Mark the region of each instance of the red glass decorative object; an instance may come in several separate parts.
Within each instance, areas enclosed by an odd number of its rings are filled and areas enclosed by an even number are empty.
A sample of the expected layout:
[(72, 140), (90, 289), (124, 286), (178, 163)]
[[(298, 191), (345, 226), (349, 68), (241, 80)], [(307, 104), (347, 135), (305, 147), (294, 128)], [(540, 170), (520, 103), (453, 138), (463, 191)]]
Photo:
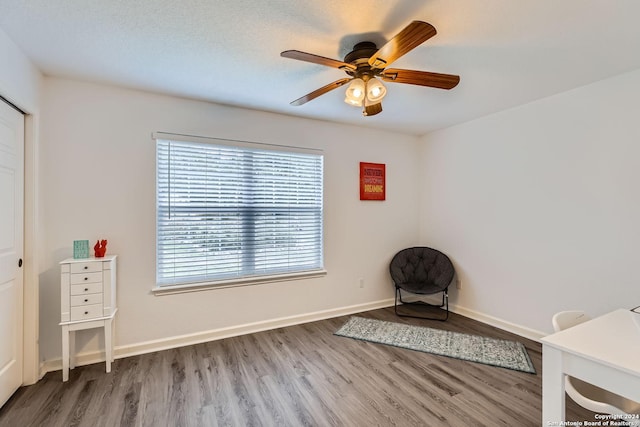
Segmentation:
[(106, 252), (107, 242), (107, 240), (98, 240), (94, 248), (95, 253), (95, 257), (104, 257)]

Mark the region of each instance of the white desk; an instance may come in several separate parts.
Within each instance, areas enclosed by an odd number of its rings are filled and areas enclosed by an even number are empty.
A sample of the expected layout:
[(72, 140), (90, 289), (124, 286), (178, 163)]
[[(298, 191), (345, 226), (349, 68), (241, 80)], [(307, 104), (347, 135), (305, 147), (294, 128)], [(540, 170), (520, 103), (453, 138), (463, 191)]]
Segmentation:
[(625, 309), (620, 309), (610, 313), (546, 337), (541, 340), (543, 345), (543, 395), (543, 414), (542, 420), (544, 426), (553, 425), (560, 421), (565, 421), (565, 374), (578, 378), (618, 394), (632, 400), (640, 402), (640, 329), (631, 317), (636, 315)]

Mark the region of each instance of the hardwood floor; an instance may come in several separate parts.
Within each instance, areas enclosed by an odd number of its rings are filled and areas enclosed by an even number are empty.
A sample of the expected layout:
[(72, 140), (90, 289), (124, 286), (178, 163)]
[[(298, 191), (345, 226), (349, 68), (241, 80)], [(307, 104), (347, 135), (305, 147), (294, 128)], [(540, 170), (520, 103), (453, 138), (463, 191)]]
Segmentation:
[[(538, 373), (534, 375), (424, 353), (334, 336), (334, 332), (348, 320), (346, 316), (186, 347), (116, 360), (111, 374), (106, 374), (102, 363), (73, 369), (68, 383), (62, 383), (60, 371), (48, 373), (38, 384), (20, 388), (0, 411), (0, 426), (354, 426), (541, 426), (541, 345), (537, 343), (455, 314), (446, 322), (395, 317), (391, 308), (361, 313), (360, 316), (521, 341), (526, 347)], [(575, 421), (594, 420), (593, 414), (579, 407), (567, 397), (567, 419)]]

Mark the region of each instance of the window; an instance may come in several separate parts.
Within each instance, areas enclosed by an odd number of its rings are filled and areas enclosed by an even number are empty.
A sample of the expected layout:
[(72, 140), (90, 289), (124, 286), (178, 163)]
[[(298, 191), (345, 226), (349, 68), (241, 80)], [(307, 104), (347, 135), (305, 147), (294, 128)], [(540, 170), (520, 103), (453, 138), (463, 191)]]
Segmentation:
[(156, 134), (157, 146), (157, 287), (192, 284), (224, 284), (317, 272), (323, 269), (322, 233), (323, 221), (323, 156), (311, 150), (291, 149), (283, 147), (216, 140), (201, 142), (202, 138), (185, 141)]

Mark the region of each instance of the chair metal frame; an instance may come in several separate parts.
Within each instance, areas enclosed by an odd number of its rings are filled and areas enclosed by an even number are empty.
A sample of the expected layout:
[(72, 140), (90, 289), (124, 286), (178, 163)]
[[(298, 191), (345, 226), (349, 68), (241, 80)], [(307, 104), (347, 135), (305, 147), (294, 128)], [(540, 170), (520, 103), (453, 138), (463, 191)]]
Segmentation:
[[(403, 301), (400, 287), (396, 286), (396, 294), (395, 298), (394, 311), (397, 316), (402, 317), (406, 317), (423, 319), (432, 320), (444, 321), (448, 320), (449, 315), (448, 296), (448, 287), (442, 291), (442, 303), (439, 305), (427, 303), (423, 301), (407, 302)], [(420, 316), (415, 316), (407, 314), (400, 314), (398, 311), (398, 301), (400, 301), (401, 305), (412, 306), (425, 306), (439, 308), (445, 307), (445, 318), (426, 317)], [(413, 294), (416, 295), (422, 295), (420, 294)]]

